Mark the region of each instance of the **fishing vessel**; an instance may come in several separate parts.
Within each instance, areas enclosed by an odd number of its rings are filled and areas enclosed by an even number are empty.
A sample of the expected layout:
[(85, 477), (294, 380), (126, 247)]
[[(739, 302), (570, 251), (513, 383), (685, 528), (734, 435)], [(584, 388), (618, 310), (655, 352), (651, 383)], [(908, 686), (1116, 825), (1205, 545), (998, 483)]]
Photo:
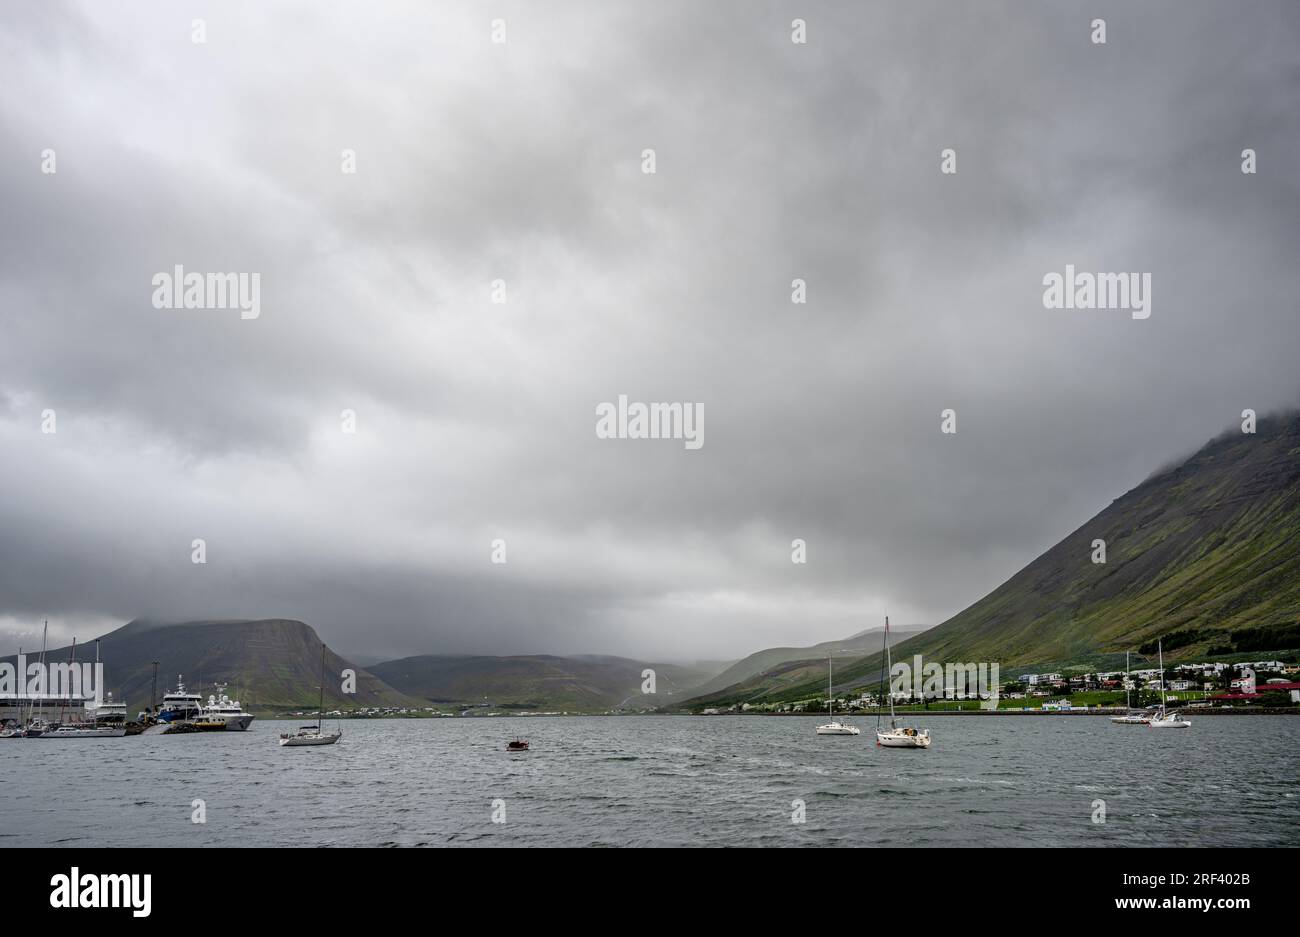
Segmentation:
[(834, 718), (833, 710), (832, 663), (833, 655), (828, 655), (828, 710), (832, 720), (826, 724), (816, 726), (816, 735), (856, 736), (860, 734), (859, 727)]
[(1158, 638), (1158, 645), (1161, 691), (1161, 704), (1155, 715), (1151, 717), (1149, 724), (1151, 728), (1190, 728), (1190, 721), (1181, 718), (1178, 712), (1167, 712), (1167, 702), (1165, 686), (1162, 647), (1161, 643)]
[(332, 733), (323, 733), (323, 697), (325, 677), (325, 647), (322, 642), (321, 649), (321, 672), (320, 695), (318, 710), (318, 723), (314, 726), (302, 726), (296, 734), (282, 733), (279, 739), (280, 747), (294, 747), (328, 745), (336, 743), (341, 737), (342, 733), (339, 729)]
[(882, 662), (882, 668), (887, 665), (888, 671), (882, 670), (882, 686), (889, 698), (890, 718), (890, 729), (884, 730), (881, 725), (881, 714), (877, 706), (877, 747), (920, 748), (929, 749), (931, 742), (929, 730), (912, 727), (898, 727), (896, 720), (893, 693), (888, 682), (887, 674), (892, 671), (892, 655), (889, 643), (889, 620), (886, 616), (885, 623), (884, 644), (885, 658)]
[(125, 703), (114, 701), (112, 693), (106, 693), (104, 701), (93, 712), (93, 720), (96, 725), (109, 727), (124, 726), (127, 721), (127, 707)]
[(211, 723), (223, 723), (227, 731), (246, 731), (254, 720), (254, 716), (243, 711), (239, 701), (231, 699), (226, 693), (227, 685), (217, 683), (215, 695), (211, 693), (201, 715), (200, 720)]
[(157, 717), (159, 721), (169, 723), (191, 721), (203, 712), (202, 697), (197, 693), (187, 691), (183, 682), (183, 675), (178, 675), (177, 688), (165, 694), (162, 702), (158, 708)]
[(1125, 715), (1112, 717), (1111, 722), (1115, 724), (1128, 725), (1146, 725), (1150, 723), (1150, 715), (1142, 712), (1133, 711), (1131, 701), (1130, 662), (1130, 652), (1126, 651), (1126, 675), (1125, 679), (1126, 697), (1126, 707), (1129, 711)]

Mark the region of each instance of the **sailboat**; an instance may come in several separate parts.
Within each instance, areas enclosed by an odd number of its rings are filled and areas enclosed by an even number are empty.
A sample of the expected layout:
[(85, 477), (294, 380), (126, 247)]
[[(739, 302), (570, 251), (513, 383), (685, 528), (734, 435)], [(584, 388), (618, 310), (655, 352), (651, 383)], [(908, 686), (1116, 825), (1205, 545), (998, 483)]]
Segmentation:
[(285, 747), (328, 745), (336, 743), (341, 737), (341, 731), (336, 729), (335, 733), (323, 733), (323, 696), (325, 677), (325, 646), (322, 641), (321, 654), (321, 670), (320, 699), (318, 709), (318, 723), (314, 726), (302, 726), (296, 734), (282, 733), (279, 740), (280, 746)]
[(1112, 723), (1124, 725), (1146, 725), (1150, 723), (1151, 716), (1146, 713), (1133, 711), (1131, 701), (1130, 660), (1130, 653), (1126, 650), (1126, 676), (1125, 680), (1126, 694), (1126, 707), (1129, 711), (1123, 716), (1116, 716), (1111, 718)]
[[(18, 736), (29, 738), (38, 738), (47, 727), (46, 721), (42, 719), (38, 721), (36, 717), (37, 705), (37, 696), (33, 694), (30, 698), (26, 723), (19, 731)], [(45, 620), (43, 632), (42, 647), (40, 658), (40, 672), (45, 673), (46, 654), (48, 635), (48, 620)], [(43, 687), (43, 692), (48, 691), (48, 687)]]
[(1190, 728), (1190, 721), (1181, 718), (1177, 712), (1170, 713), (1166, 711), (1166, 698), (1162, 649), (1162, 645), (1158, 639), (1160, 678), (1162, 702), (1156, 715), (1151, 718), (1149, 725), (1153, 728)]
[(849, 735), (856, 736), (860, 734), (860, 729), (854, 725), (834, 718), (833, 709), (834, 696), (832, 686), (833, 654), (828, 654), (828, 704), (831, 722), (816, 727), (816, 735)]
[(883, 669), (887, 660), (888, 671), (892, 672), (892, 656), (889, 644), (889, 620), (886, 616), (884, 639), (885, 659), (882, 663), (882, 686), (889, 698), (890, 716), (890, 729), (884, 730), (881, 726), (881, 714), (877, 706), (877, 747), (929, 748), (931, 741), (928, 730), (911, 727), (898, 727), (894, 707), (893, 691), (890, 687), (887, 674)]
[[(100, 723), (97, 718), (83, 709), (83, 721), (78, 723), (62, 724), (43, 732), (39, 737), (46, 739), (81, 738), (120, 738), (126, 735), (125, 724)], [(99, 640), (96, 640), (96, 673), (100, 665)], [(75, 654), (75, 636), (73, 642), (73, 654)], [(69, 667), (73, 666), (71, 657)]]

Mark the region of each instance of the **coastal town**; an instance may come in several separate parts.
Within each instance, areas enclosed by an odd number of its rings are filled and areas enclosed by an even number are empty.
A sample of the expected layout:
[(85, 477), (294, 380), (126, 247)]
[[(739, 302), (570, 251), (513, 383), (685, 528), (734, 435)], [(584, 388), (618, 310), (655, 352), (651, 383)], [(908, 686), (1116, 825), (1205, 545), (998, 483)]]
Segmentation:
[[(1107, 713), (1132, 707), (1152, 707), (1160, 702), (1162, 672), (1157, 666), (1141, 669), (1089, 672), (1070, 675), (1057, 671), (1020, 673), (1016, 678), (997, 684), (997, 712), (1088, 712)], [(1272, 660), (1234, 662), (1211, 662), (1170, 665), (1163, 672), (1164, 691), (1170, 704), (1199, 709), (1282, 709), (1300, 706), (1300, 663)], [(966, 711), (991, 708), (983, 701), (966, 696), (949, 683), (941, 696), (927, 699), (919, 690), (893, 692), (896, 707), (920, 707), (928, 711)], [(709, 707), (698, 711), (705, 716), (741, 712), (768, 713), (820, 713), (828, 710), (828, 699), (824, 696), (790, 701), (741, 703), (726, 707)], [(887, 704), (881, 695), (864, 690), (856, 694), (838, 694), (832, 701), (836, 712), (874, 710)]]

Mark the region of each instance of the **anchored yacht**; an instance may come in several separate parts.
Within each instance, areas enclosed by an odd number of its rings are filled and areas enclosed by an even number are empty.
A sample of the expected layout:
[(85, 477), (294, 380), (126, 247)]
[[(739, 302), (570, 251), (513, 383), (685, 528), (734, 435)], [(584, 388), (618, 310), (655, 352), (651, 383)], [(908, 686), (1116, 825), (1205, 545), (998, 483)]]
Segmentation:
[(202, 713), (203, 720), (212, 723), (222, 722), (228, 731), (246, 731), (256, 716), (243, 711), (239, 701), (231, 699), (226, 693), (227, 685), (219, 683), (216, 687), (217, 693), (210, 695)]
[(834, 718), (833, 711), (834, 698), (832, 684), (833, 657), (828, 654), (828, 710), (831, 716), (830, 723), (817, 726), (815, 731), (817, 735), (847, 735), (856, 736), (860, 734), (860, 729), (856, 726)]
[(1166, 712), (1167, 698), (1165, 690), (1162, 645), (1158, 639), (1161, 692), (1162, 701), (1157, 712), (1151, 719), (1149, 725), (1153, 728), (1190, 728), (1191, 723), (1180, 716), (1179, 712)]
[(928, 730), (911, 727), (898, 727), (896, 722), (893, 692), (888, 681), (887, 674), (892, 672), (892, 654), (889, 643), (889, 620), (886, 616), (884, 639), (885, 658), (882, 662), (882, 688), (889, 695), (890, 713), (890, 726), (888, 730), (881, 728), (879, 708), (877, 706), (877, 747), (930, 748), (931, 740)]
[(1152, 719), (1148, 713), (1132, 710), (1130, 663), (1129, 652), (1126, 650), (1126, 674), (1125, 678), (1126, 698), (1126, 706), (1129, 710), (1125, 715), (1112, 717), (1110, 721), (1115, 724), (1126, 725), (1148, 725)]
[(99, 725), (91, 723), (77, 723), (73, 724), (61, 725), (56, 728), (42, 732), (38, 737), (44, 739), (79, 738), (115, 738), (126, 736), (126, 726)]
[(336, 744), (343, 733), (336, 727), (335, 733), (326, 733), (323, 729), (323, 701), (325, 678), (325, 645), (321, 644), (321, 671), (320, 698), (318, 709), (318, 721), (316, 725), (301, 726), (296, 734), (282, 733), (279, 738), (279, 745), (283, 747), (316, 746)]

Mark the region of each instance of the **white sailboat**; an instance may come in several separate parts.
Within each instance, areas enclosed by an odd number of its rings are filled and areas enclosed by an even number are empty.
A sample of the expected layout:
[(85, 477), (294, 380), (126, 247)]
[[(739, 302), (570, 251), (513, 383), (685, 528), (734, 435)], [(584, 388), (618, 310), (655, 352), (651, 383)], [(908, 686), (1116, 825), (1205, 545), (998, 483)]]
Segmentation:
[[(45, 739), (88, 738), (120, 738), (126, 735), (125, 725), (100, 724), (95, 721), (85, 721), (86, 711), (83, 705), (83, 721), (63, 724), (61, 715), (60, 724), (41, 733), (38, 737)], [(68, 667), (75, 666), (75, 652), (76, 640), (74, 636)], [(96, 663), (99, 664), (99, 644), (97, 640), (96, 645)]]
[(1162, 649), (1162, 645), (1158, 639), (1161, 692), (1162, 702), (1156, 715), (1152, 717), (1149, 725), (1153, 728), (1190, 728), (1190, 721), (1181, 718), (1177, 712), (1166, 712), (1166, 698)]
[(321, 655), (321, 669), (320, 700), (318, 710), (318, 723), (314, 726), (302, 726), (296, 734), (281, 733), (278, 744), (283, 747), (294, 747), (328, 745), (336, 743), (342, 736), (341, 730), (331, 733), (323, 733), (323, 695), (325, 676), (325, 647), (322, 642)]
[(828, 654), (828, 705), (831, 719), (829, 723), (817, 726), (816, 735), (847, 735), (856, 736), (860, 734), (860, 729), (854, 725), (834, 718), (833, 705), (834, 701), (832, 683), (833, 654)]
[(1130, 665), (1130, 654), (1126, 650), (1126, 676), (1125, 680), (1126, 694), (1126, 707), (1129, 711), (1123, 716), (1116, 716), (1111, 718), (1111, 723), (1125, 725), (1146, 725), (1150, 723), (1150, 714), (1132, 711), (1131, 698)]
[(930, 748), (931, 740), (928, 730), (911, 727), (899, 727), (896, 722), (893, 694), (887, 676), (892, 670), (892, 654), (889, 644), (889, 620), (886, 616), (885, 624), (884, 645), (888, 669), (882, 672), (882, 689), (889, 696), (890, 716), (890, 729), (885, 730), (881, 728), (879, 707), (877, 707), (877, 747)]

